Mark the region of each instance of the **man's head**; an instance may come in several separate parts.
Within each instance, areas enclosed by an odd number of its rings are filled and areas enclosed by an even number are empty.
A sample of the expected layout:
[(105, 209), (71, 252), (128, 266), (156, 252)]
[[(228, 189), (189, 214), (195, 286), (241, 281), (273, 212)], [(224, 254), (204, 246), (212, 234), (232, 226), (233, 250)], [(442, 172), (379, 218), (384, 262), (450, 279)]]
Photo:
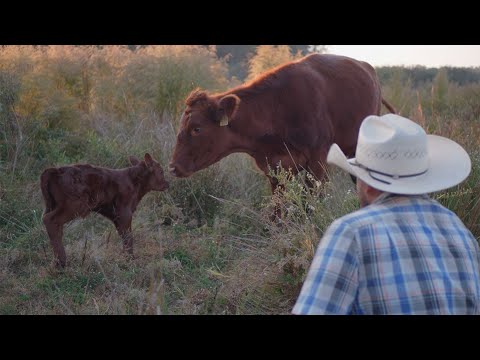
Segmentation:
[(369, 116), (363, 121), (359, 131), (356, 153), (356, 158), (348, 160), (336, 143), (332, 145), (327, 157), (327, 162), (338, 166), (349, 173), (357, 179), (357, 187), (362, 205), (370, 203), (383, 192), (408, 195), (425, 194), (449, 188), (458, 184), (467, 177), (471, 169), (471, 161), (465, 150), (455, 142), (443, 137), (428, 134), (415, 122), (395, 114), (388, 114), (383, 116)]

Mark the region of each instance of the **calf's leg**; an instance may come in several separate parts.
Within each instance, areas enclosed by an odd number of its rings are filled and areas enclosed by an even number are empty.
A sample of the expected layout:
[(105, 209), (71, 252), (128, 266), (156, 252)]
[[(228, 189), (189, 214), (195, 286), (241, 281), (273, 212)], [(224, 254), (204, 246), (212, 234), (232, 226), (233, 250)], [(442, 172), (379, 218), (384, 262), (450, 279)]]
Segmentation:
[(113, 221), (117, 229), (117, 230), (123, 241), (123, 249), (129, 254), (133, 256), (133, 236), (131, 228), (132, 216), (131, 212), (123, 212), (117, 217)]
[(66, 265), (66, 255), (62, 240), (63, 238), (63, 229), (64, 223), (62, 217), (57, 209), (43, 215), (43, 222), (46, 228), (53, 251), (55, 258), (55, 266), (64, 268)]

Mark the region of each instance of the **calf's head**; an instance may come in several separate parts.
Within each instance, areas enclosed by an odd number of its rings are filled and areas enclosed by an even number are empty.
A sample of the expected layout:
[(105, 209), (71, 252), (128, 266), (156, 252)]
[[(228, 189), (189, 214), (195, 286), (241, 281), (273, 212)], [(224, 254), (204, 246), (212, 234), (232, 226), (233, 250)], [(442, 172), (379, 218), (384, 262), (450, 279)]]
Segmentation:
[(218, 161), (228, 154), (231, 147), (234, 134), (228, 125), (238, 108), (240, 100), (236, 95), (230, 94), (219, 98), (207, 95), (204, 91), (195, 90), (189, 96), (186, 101), (186, 108), (182, 116), (175, 146), (169, 168), (170, 173), (177, 177), (187, 177), (191, 175), (195, 172), (205, 168)]
[(169, 188), (169, 183), (165, 179), (163, 170), (160, 164), (155, 160), (152, 157), (149, 153), (146, 153), (142, 162), (134, 156), (130, 156), (129, 159), (130, 163), (134, 166), (139, 166), (143, 167), (142, 175), (145, 179), (145, 183), (147, 190), (163, 191)]

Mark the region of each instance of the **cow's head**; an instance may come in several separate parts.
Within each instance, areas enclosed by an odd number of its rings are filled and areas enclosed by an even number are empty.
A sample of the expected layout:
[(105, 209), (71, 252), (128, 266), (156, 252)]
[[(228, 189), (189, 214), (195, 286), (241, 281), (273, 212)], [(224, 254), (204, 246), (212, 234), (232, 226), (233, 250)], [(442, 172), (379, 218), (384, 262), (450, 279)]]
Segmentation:
[(145, 153), (143, 162), (134, 156), (130, 156), (129, 159), (130, 163), (134, 166), (138, 166), (139, 165), (143, 167), (146, 180), (146, 187), (148, 190), (163, 191), (169, 188), (169, 183), (165, 179), (163, 170), (160, 164), (155, 160), (152, 157), (149, 153)]
[(233, 94), (226, 95), (221, 98), (210, 96), (204, 91), (195, 90), (189, 96), (186, 101), (186, 108), (182, 117), (175, 147), (169, 169), (172, 175), (179, 177), (187, 177), (191, 175), (195, 172), (205, 168), (221, 159), (228, 154), (233, 144), (232, 140), (234, 135), (230, 128), (229, 123), (236, 112), (240, 102), (239, 98)]

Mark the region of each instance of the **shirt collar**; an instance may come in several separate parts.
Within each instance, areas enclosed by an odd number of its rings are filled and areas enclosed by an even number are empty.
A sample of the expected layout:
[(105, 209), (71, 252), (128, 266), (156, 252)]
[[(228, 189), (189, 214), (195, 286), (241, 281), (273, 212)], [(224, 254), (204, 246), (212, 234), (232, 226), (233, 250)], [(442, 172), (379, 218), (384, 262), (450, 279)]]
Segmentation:
[(371, 204), (379, 204), (385, 202), (385, 201), (395, 197), (419, 197), (425, 199), (429, 199), (429, 198), (428, 194), (413, 195), (397, 194), (385, 192), (384, 192), (376, 198)]

